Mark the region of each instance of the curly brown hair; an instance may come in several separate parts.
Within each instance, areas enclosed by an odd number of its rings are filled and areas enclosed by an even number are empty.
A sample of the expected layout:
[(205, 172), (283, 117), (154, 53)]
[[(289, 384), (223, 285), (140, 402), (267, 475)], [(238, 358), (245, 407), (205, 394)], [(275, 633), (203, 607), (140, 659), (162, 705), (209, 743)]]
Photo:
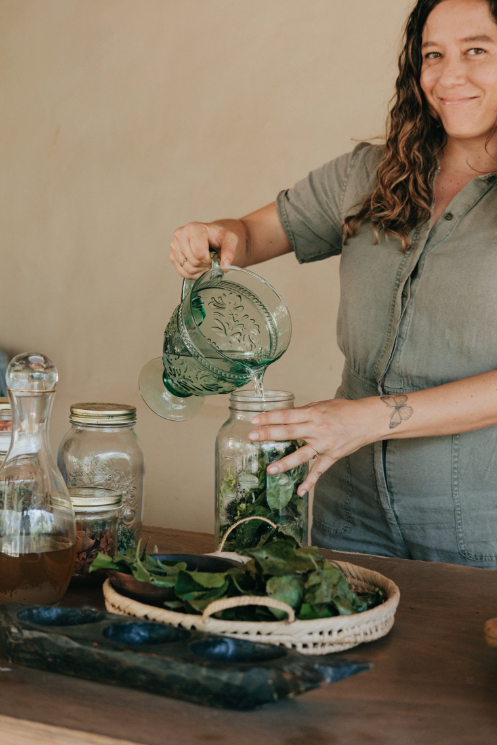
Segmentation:
[[(363, 221), (371, 220), (377, 243), (381, 232), (400, 238), (404, 252), (411, 246), (410, 232), (431, 219), (434, 174), (437, 168), (437, 158), (446, 143), (445, 132), (439, 119), (430, 109), (420, 85), (420, 77), (423, 58), (421, 50), (423, 29), (430, 13), (442, 0), (418, 0), (407, 21), (404, 36), (404, 44), (399, 59), (399, 72), (396, 83), (396, 90), (387, 123), (387, 134), (384, 158), (379, 165), (377, 175), (378, 183), (372, 194), (367, 197), (357, 213), (346, 218), (343, 226), (345, 242), (354, 235)], [(497, 0), (486, 0), (494, 17), (497, 23)]]

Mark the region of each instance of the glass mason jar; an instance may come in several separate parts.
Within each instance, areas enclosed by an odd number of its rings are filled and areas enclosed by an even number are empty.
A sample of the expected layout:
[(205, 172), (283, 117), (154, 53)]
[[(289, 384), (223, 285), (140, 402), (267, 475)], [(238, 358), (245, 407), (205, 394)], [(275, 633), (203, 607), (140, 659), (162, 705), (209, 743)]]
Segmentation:
[(79, 584), (102, 584), (107, 574), (103, 571), (88, 572), (90, 567), (98, 552), (111, 556), (117, 552), (118, 528), (122, 498), (121, 494), (115, 491), (76, 486), (68, 488), (75, 515), (76, 525), (76, 558), (72, 582)]
[(10, 447), (12, 432), (12, 414), (10, 400), (6, 397), (0, 397), (0, 465), (3, 462)]
[[(304, 464), (284, 473), (273, 475), (266, 473), (267, 465), (297, 450), (300, 444), (294, 441), (274, 442), (251, 442), (247, 436), (254, 428), (250, 420), (259, 412), (293, 408), (295, 396), (291, 393), (279, 391), (264, 391), (264, 398), (256, 396), (253, 390), (231, 392), (230, 401), (230, 417), (220, 430), (216, 443), (216, 504), (215, 527), (217, 546), (229, 527), (239, 520), (249, 517), (264, 517), (278, 525), (279, 531), (293, 538), (299, 546), (307, 545), (308, 535), (308, 496), (301, 497), (297, 495), (297, 489), (307, 476), (308, 465)], [(228, 537), (223, 550), (233, 551), (262, 545), (272, 533), (272, 527), (263, 521), (250, 520), (237, 527)]]
[(118, 538), (118, 551), (123, 553), (129, 548), (134, 548), (139, 538), (142, 522), (143, 500), (144, 458), (139, 441), (134, 430), (136, 419), (136, 408), (128, 405), (101, 403), (84, 403), (71, 406), (70, 413), (71, 428), (60, 443), (58, 457), (58, 466), (68, 486), (103, 488), (119, 492), (123, 496), (120, 511)]

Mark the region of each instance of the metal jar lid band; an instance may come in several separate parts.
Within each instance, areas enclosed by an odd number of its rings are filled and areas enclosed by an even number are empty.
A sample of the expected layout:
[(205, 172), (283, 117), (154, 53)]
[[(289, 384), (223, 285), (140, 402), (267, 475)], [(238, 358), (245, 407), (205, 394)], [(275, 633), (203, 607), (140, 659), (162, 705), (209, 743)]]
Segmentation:
[(101, 403), (80, 403), (70, 406), (70, 419), (72, 422), (92, 424), (112, 424), (131, 423), (136, 422), (136, 407), (123, 404)]
[(87, 487), (79, 487), (69, 487), (69, 492), (73, 508), (78, 512), (90, 512), (103, 511), (111, 508), (115, 508), (119, 507), (122, 501), (122, 496), (121, 492), (99, 488)]

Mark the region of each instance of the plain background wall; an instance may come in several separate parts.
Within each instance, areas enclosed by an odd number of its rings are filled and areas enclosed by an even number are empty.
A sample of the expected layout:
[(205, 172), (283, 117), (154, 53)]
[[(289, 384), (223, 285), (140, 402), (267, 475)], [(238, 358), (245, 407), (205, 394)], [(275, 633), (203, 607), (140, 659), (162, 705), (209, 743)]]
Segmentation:
[[(0, 0), (0, 173), (1, 307), (0, 346), (12, 355), (25, 351), (40, 351), (54, 360), (61, 374), (51, 428), (54, 451), (67, 428), (70, 403), (96, 400), (135, 404), (138, 408), (138, 433), (144, 448), (147, 466), (145, 521), (149, 524), (203, 531), (213, 530), (214, 437), (229, 412), (227, 397), (210, 397), (197, 417), (186, 423), (169, 423), (153, 415), (138, 396), (137, 377), (144, 362), (161, 354), (164, 327), (179, 300), (181, 284), (168, 259), (173, 229), (189, 221), (241, 216), (275, 199), (276, 194), (316, 167), (353, 147), (352, 140), (382, 135), (389, 100), (393, 92), (401, 29), (412, 2), (401, 0)], [(336, 345), (335, 325), (339, 298), (338, 259), (301, 266), (290, 255), (255, 269), (279, 290), (290, 306), (295, 331), (289, 351), (267, 372), (266, 386), (295, 392), (299, 404), (334, 396), (343, 363)]]

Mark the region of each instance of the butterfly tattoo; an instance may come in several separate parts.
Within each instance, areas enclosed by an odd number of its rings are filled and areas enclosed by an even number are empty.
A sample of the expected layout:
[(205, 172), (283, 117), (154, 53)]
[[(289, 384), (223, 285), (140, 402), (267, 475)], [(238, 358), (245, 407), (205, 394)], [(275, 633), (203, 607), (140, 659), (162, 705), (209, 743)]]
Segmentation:
[(397, 427), (401, 424), (403, 420), (407, 420), (413, 415), (413, 409), (409, 406), (407, 406), (408, 396), (406, 395), (395, 395), (391, 396), (384, 396), (380, 398), (386, 405), (394, 409), (391, 415), (389, 428), (392, 429)]

